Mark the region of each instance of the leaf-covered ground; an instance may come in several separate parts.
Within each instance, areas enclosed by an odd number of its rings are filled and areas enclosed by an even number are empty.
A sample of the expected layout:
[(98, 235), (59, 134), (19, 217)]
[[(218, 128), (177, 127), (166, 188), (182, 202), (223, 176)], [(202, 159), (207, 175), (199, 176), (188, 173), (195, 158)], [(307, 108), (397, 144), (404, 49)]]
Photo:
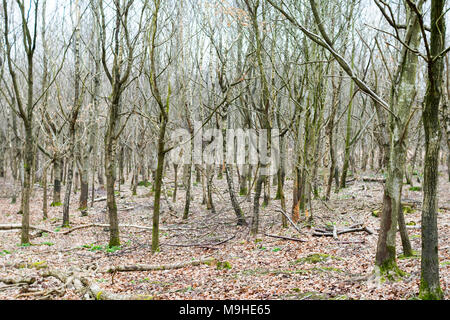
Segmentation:
[[(400, 237), (398, 235), (398, 265), (407, 274), (400, 280), (376, 285), (365, 280), (372, 271), (375, 257), (379, 219), (376, 215), (381, 209), (383, 184), (375, 182), (364, 182), (358, 176), (355, 181), (325, 204), (322, 200), (313, 200), (314, 228), (336, 225), (339, 230), (360, 222), (375, 232), (372, 236), (364, 232), (347, 233), (339, 236), (338, 242), (331, 237), (313, 237), (311, 229), (300, 223), (302, 235), (292, 228), (281, 229), (281, 215), (277, 211), (279, 200), (271, 200), (268, 206), (261, 211), (261, 234), (256, 238), (250, 238), (248, 227), (237, 227), (226, 189), (225, 180), (214, 180), (216, 215), (211, 214), (202, 204), (202, 185), (194, 185), (190, 216), (187, 222), (181, 219), (184, 206), (184, 191), (181, 184), (178, 190), (178, 201), (174, 203), (169, 199), (174, 210), (170, 211), (166, 200), (162, 201), (161, 232), (161, 251), (153, 256), (150, 252), (151, 230), (128, 228), (121, 228), (121, 247), (108, 249), (109, 232), (103, 228), (80, 229), (66, 235), (58, 234), (67, 230), (61, 227), (62, 207), (49, 207), (49, 220), (42, 221), (42, 188), (36, 186), (31, 208), (31, 224), (57, 233), (44, 233), (32, 239), (32, 246), (20, 246), (20, 230), (0, 231), (0, 278), (24, 279), (33, 277), (37, 280), (31, 284), (7, 284), (0, 282), (0, 299), (84, 299), (72, 286), (65, 287), (56, 278), (41, 276), (49, 269), (81, 272), (106, 292), (157, 299), (412, 299), (418, 295), (420, 271), (420, 256), (406, 259), (402, 258)], [(439, 188), (439, 252), (441, 285), (447, 300), (450, 296), (450, 246), (449, 242), (450, 186), (442, 173)], [(128, 186), (122, 186), (118, 203), (120, 224), (151, 226), (153, 198), (148, 187), (138, 187), (138, 196), (132, 196)], [(409, 207), (405, 216), (413, 249), (420, 255), (420, 211), (422, 196), (421, 191), (412, 191), (405, 185), (403, 197)], [(103, 272), (110, 266), (140, 264), (165, 265), (207, 258), (214, 258), (217, 263), (183, 267), (179, 269), (144, 272), (119, 272), (112, 274)], [(71, 228), (92, 223), (107, 223), (105, 202), (96, 202), (84, 218), (77, 209), (79, 193), (72, 197)], [(0, 180), (0, 224), (20, 224), (19, 204), (12, 204), (8, 194), (11, 189), (10, 181)], [(249, 222), (251, 221), (252, 203), (244, 197), (240, 197), (241, 204)], [(300, 242), (276, 239), (263, 234), (279, 235), (307, 240)], [(287, 204), (291, 203), (291, 180), (286, 183)], [(170, 197), (174, 182), (166, 181), (166, 190)], [(97, 190), (96, 197), (106, 196), (104, 190)], [(272, 197), (276, 194), (272, 188)]]

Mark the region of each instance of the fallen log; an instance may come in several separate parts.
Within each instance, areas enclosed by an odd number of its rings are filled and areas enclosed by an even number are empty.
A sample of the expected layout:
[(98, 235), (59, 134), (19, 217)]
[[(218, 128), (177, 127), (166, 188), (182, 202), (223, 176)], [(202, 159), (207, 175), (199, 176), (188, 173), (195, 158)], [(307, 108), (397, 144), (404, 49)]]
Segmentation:
[(146, 265), (142, 264), (130, 265), (125, 265), (109, 267), (107, 270), (103, 271), (105, 273), (126, 272), (137, 271), (153, 271), (170, 270), (179, 269), (183, 268), (187, 266), (198, 266), (204, 264), (210, 265), (214, 263), (215, 259), (213, 258), (209, 258), (207, 259), (190, 261), (176, 264), (162, 265)]

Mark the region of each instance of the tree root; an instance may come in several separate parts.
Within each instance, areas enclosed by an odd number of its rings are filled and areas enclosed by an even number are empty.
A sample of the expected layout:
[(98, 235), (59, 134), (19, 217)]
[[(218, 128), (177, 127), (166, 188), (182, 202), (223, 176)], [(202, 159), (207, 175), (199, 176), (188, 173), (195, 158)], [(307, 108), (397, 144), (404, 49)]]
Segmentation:
[(31, 277), (29, 278), (16, 279), (10, 278), (0, 278), (0, 282), (2, 282), (7, 285), (27, 284), (29, 285), (33, 284), (36, 280), (36, 278), (35, 277)]
[(75, 273), (71, 273), (67, 274), (58, 270), (53, 269), (49, 269), (42, 275), (45, 277), (53, 277), (59, 280), (64, 283), (63, 287), (68, 288), (74, 288), (78, 294), (80, 294), (84, 299), (105, 300), (139, 300), (152, 299), (152, 296), (142, 295), (126, 295), (113, 293), (102, 290), (97, 284), (92, 282), (86, 277), (80, 274)]

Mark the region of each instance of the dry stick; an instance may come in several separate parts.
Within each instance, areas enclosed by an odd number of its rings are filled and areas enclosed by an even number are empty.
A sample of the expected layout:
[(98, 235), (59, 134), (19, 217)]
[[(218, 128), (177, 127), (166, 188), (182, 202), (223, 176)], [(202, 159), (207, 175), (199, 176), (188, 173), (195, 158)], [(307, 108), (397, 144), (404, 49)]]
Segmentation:
[[(77, 230), (93, 227), (110, 227), (110, 225), (108, 224), (100, 224), (92, 223), (94, 224), (83, 225), (71, 228), (72, 229), (62, 232), (56, 232), (39, 227), (31, 226), (28, 228), (35, 230), (39, 230), (43, 232), (54, 234), (65, 235)], [(22, 225), (0, 225), (0, 230), (9, 230), (22, 229)], [(147, 230), (151, 231), (153, 227), (149, 227), (134, 225), (119, 225), (119, 227), (126, 228), (134, 228)], [(186, 228), (169, 228), (171, 229), (164, 228), (160, 228), (160, 230), (186, 230)]]
[(336, 225), (334, 225), (333, 228), (333, 238), (337, 240), (338, 238)]
[(287, 219), (290, 223), (300, 234), (304, 234), (297, 226), (287, 214), (283, 209), (278, 209), (275, 211), (282, 213)]
[(160, 244), (163, 246), (182, 247), (197, 247), (209, 249), (218, 249), (216, 248), (212, 248), (212, 246), (217, 246), (221, 244), (225, 243), (235, 238), (236, 236), (236, 234), (231, 237), (214, 244), (170, 244), (168, 243), (164, 244)]
[(362, 180), (365, 182), (376, 182), (385, 183), (386, 181), (386, 179), (384, 178), (376, 178), (364, 177)]
[(358, 240), (354, 241), (335, 241), (334, 244), (363, 244), (366, 242), (363, 240)]
[(205, 259), (192, 261), (182, 263), (165, 265), (143, 265), (139, 264), (135, 265), (126, 265), (111, 267), (107, 269), (104, 273), (124, 272), (135, 271), (152, 271), (167, 270), (171, 270), (183, 268), (187, 266), (198, 266), (204, 264), (211, 264), (216, 259), (212, 258)]
[(106, 201), (107, 199), (107, 197), (102, 197), (100, 198), (94, 199), (93, 202), (95, 202)]
[[(86, 228), (95, 227), (110, 227), (110, 225), (108, 224), (99, 224), (93, 223), (95, 224), (83, 225), (76, 227), (74, 227), (69, 230), (62, 232), (57, 233), (65, 235), (70, 233), (74, 231)], [(119, 227), (126, 228), (126, 227), (131, 228), (143, 229), (148, 230), (152, 230), (152, 227), (139, 226), (135, 225), (119, 225)]]
[[(365, 231), (366, 232), (370, 234), (373, 234), (373, 232), (369, 229), (366, 227), (361, 227), (363, 228), (348, 229), (337, 231), (337, 235), (353, 232)], [(318, 231), (320, 232), (315, 232), (311, 235), (316, 236), (333, 236), (333, 232), (328, 232)]]
[(273, 235), (265, 233), (264, 235), (270, 237), (277, 238), (285, 240), (288, 240), (300, 242), (307, 242), (307, 240), (306, 240), (295, 238), (288, 237), (282, 236)]
[[(16, 224), (6, 225), (2, 224), (1, 226), (0, 224), (0, 230), (11, 230), (22, 229), (22, 225), (14, 225)], [(56, 233), (56, 232), (39, 227), (29, 225), (29, 229), (35, 230), (39, 230), (48, 233)]]
[(136, 209), (133, 207), (126, 207), (122, 208), (118, 208), (118, 211), (130, 211)]

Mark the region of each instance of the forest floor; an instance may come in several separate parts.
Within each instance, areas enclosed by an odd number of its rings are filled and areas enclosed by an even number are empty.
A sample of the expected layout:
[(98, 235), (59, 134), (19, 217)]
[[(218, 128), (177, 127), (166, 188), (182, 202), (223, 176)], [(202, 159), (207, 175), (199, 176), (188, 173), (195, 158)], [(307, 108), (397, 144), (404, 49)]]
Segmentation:
[[(121, 243), (120, 248), (108, 248), (109, 232), (101, 227), (79, 229), (65, 235), (61, 234), (69, 229), (61, 228), (62, 207), (49, 207), (49, 220), (42, 221), (42, 188), (36, 186), (31, 207), (31, 225), (54, 231), (33, 238), (31, 246), (20, 246), (20, 230), (0, 231), (0, 278), (11, 278), (17, 280), (34, 277), (32, 283), (0, 284), (0, 299), (83, 299), (82, 295), (72, 286), (65, 287), (56, 277), (42, 277), (50, 269), (65, 272), (74, 271), (83, 273), (104, 292), (154, 299), (387, 299), (414, 299), (418, 294), (420, 275), (420, 229), (422, 192), (412, 190), (405, 184), (403, 198), (411, 208), (405, 217), (412, 246), (418, 255), (407, 259), (402, 257), (400, 235), (397, 240), (398, 265), (406, 274), (402, 279), (377, 285), (364, 280), (373, 271), (380, 218), (373, 216), (381, 211), (383, 184), (378, 182), (362, 182), (365, 173), (355, 179), (347, 188), (332, 194), (332, 199), (325, 205), (322, 200), (313, 200), (314, 225), (310, 229), (300, 222), (301, 234), (292, 227), (281, 228), (281, 215), (276, 211), (280, 205), (278, 200), (271, 200), (268, 206), (261, 210), (260, 234), (256, 239), (249, 236), (249, 227), (236, 227), (236, 219), (230, 203), (225, 180), (214, 180), (216, 215), (210, 213), (202, 203), (202, 185), (194, 185), (189, 219), (185, 222), (181, 219), (184, 206), (184, 189), (179, 184), (177, 202), (169, 200), (174, 211), (170, 212), (167, 200), (162, 199), (161, 232), (161, 252), (151, 255), (151, 230), (124, 227), (120, 229)], [(446, 299), (450, 299), (450, 185), (443, 170), (440, 176), (439, 193), (439, 256), (441, 285)], [(153, 200), (148, 187), (138, 187), (138, 196), (132, 196), (127, 184), (118, 198), (119, 224), (152, 227)], [(105, 201), (95, 203), (84, 218), (77, 209), (79, 193), (72, 197), (70, 220), (72, 228), (93, 223), (107, 223)], [(7, 191), (11, 189), (10, 181), (0, 180), (0, 224), (20, 224), (19, 204), (12, 204)], [(169, 265), (209, 258), (221, 263), (190, 265), (177, 269), (107, 273), (106, 269), (111, 266), (140, 264), (153, 265)], [(312, 235), (315, 227), (335, 226), (341, 230), (357, 223), (362, 223), (375, 233), (355, 232), (339, 235), (337, 240), (332, 237), (316, 237)], [(247, 216), (247, 222), (251, 222), (252, 202), (240, 196), (241, 205)], [(286, 180), (287, 205), (291, 205), (292, 180)], [(306, 240), (302, 242), (273, 238), (264, 234), (278, 235)], [(166, 180), (166, 187), (169, 195), (173, 189), (173, 180)], [(105, 191), (97, 190), (96, 197), (106, 196)], [(272, 198), (275, 194), (275, 187), (271, 192)]]

